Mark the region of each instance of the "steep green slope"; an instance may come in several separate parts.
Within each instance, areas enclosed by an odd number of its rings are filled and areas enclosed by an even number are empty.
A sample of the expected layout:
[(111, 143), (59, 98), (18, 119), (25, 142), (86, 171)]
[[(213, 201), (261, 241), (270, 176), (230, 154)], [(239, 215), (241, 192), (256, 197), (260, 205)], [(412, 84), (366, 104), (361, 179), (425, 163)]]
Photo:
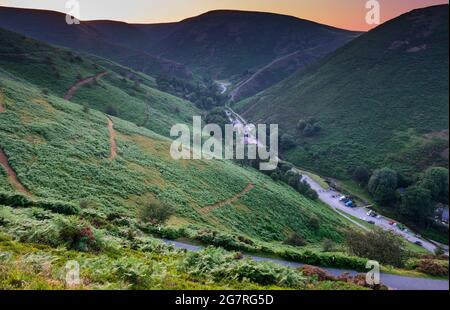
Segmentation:
[[(449, 114), (448, 23), (448, 5), (412, 11), (380, 26), (350, 43), (305, 72), (297, 74), (266, 91), (237, 104), (236, 108), (247, 118), (257, 122), (278, 123), (282, 129), (294, 135), (299, 146), (286, 153), (289, 160), (329, 176), (346, 177), (353, 167), (366, 166), (375, 169), (387, 164), (408, 175), (413, 175), (431, 165), (448, 166), (448, 139), (439, 139), (439, 132), (449, 129), (448, 118)], [(320, 133), (312, 137), (306, 137), (296, 130), (298, 121), (312, 117), (320, 122), (322, 129)]]
[[(133, 123), (104, 114), (104, 110), (115, 110), (119, 116), (138, 122), (142, 105), (151, 99), (148, 127), (165, 133), (172, 123), (186, 120), (195, 110), (190, 103), (153, 89), (155, 81), (151, 78), (104, 60), (60, 50), (6, 31), (0, 31), (0, 214), (0, 289), (287, 289), (356, 289), (361, 287), (339, 282), (319, 282), (297, 270), (270, 263), (241, 259), (239, 255), (212, 248), (195, 254), (174, 250), (155, 239), (153, 235), (172, 238), (185, 237), (235, 250), (279, 252), (298, 256), (301, 251), (279, 243), (294, 231), (314, 246), (324, 238), (340, 241), (347, 223), (335, 218), (334, 213), (322, 204), (306, 199), (284, 184), (275, 182), (256, 171), (241, 168), (231, 162), (219, 161), (173, 161), (169, 154), (171, 140)], [(142, 221), (139, 210), (155, 198), (175, 209), (167, 225), (162, 226)], [(66, 263), (74, 260), (80, 265), (81, 283), (71, 287), (65, 281)], [(338, 253), (326, 254), (335, 257), (341, 266), (364, 266), (365, 260)], [(79, 75), (85, 77), (100, 76), (97, 80), (81, 85)], [(78, 85), (74, 92), (68, 91), (72, 85)]]
[[(255, 171), (242, 169), (230, 162), (214, 161), (173, 161), (169, 155), (170, 141), (149, 131), (117, 118), (113, 117), (118, 155), (114, 161), (108, 160), (110, 153), (110, 137), (107, 126), (107, 117), (103, 114), (93, 110), (88, 114), (84, 112), (82, 107), (53, 96), (43, 96), (39, 90), (28, 84), (10, 80), (2, 75), (1, 86), (4, 99), (5, 112), (0, 115), (0, 145), (22, 184), (36, 197), (66, 201), (78, 204), (83, 200), (90, 200), (96, 211), (106, 217), (117, 215), (134, 217), (138, 207), (154, 196), (175, 207), (178, 213), (173, 222), (189, 223), (235, 233), (240, 233), (265, 241), (284, 240), (290, 232), (297, 232), (312, 242), (317, 242), (325, 238), (340, 240), (343, 223), (335, 218), (335, 214), (324, 205), (308, 200), (281, 183), (277, 183)], [(247, 193), (242, 193), (249, 183), (255, 187)], [(2, 190), (11, 190), (8, 185)], [(253, 222), (250, 228), (247, 222)]]
[(155, 83), (154, 79), (146, 75), (97, 57), (81, 55), (69, 50), (59, 49), (38, 41), (4, 30), (0, 29), (0, 67), (16, 77), (37, 85), (45, 91), (63, 97), (71, 87), (81, 80), (104, 72), (107, 74), (77, 89), (71, 101), (87, 105), (95, 109), (112, 114), (167, 136), (172, 124), (191, 122), (193, 115), (198, 115), (199, 111), (189, 102), (155, 89)]

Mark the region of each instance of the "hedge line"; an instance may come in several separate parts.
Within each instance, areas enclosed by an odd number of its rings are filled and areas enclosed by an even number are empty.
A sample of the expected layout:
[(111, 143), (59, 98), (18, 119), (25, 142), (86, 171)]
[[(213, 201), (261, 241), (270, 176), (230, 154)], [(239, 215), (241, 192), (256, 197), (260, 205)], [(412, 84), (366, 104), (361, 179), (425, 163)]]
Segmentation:
[(67, 215), (72, 215), (79, 214), (80, 208), (73, 204), (65, 202), (58, 201), (44, 200), (34, 200), (20, 194), (15, 194), (0, 192), (0, 204), (13, 207), (14, 208), (29, 208), (33, 207), (40, 208), (51, 211), (57, 213)]
[(321, 253), (317, 253), (309, 251), (298, 252), (290, 251), (286, 251), (278, 254), (282, 257), (287, 260), (295, 262), (300, 262), (305, 264), (318, 266), (339, 268), (355, 270), (360, 272), (367, 271), (366, 267), (367, 259), (355, 257), (348, 256), (341, 254)]

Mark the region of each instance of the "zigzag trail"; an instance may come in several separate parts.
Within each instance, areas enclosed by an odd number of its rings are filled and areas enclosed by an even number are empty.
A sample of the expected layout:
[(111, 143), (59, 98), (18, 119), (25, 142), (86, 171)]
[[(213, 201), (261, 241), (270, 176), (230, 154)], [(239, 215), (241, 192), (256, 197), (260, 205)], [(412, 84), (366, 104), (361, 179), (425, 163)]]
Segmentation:
[(240, 192), (234, 195), (226, 200), (222, 201), (210, 206), (205, 207), (201, 209), (200, 208), (200, 212), (205, 213), (209, 213), (215, 209), (231, 204), (247, 193), (252, 189), (254, 188), (254, 184), (252, 183), (248, 183), (246, 187)]
[[(69, 100), (73, 97), (75, 93), (80, 87), (84, 85), (100, 78), (106, 75), (108, 73), (106, 72), (102, 72), (94, 76), (88, 77), (80, 81), (79, 81), (69, 88), (69, 89), (64, 96), (64, 100)], [(114, 125), (112, 120), (110, 116), (108, 116), (108, 130), (110, 138), (110, 156), (107, 158), (111, 161), (115, 159), (117, 155), (117, 145), (115, 139), (116, 133), (115, 135)]]
[(97, 75), (85, 78), (79, 81), (70, 87), (69, 89), (64, 96), (64, 99), (67, 100), (71, 100), (78, 89), (78, 88), (82, 86), (98, 79), (102, 77), (108, 73), (106, 72), (102, 72), (98, 74)]

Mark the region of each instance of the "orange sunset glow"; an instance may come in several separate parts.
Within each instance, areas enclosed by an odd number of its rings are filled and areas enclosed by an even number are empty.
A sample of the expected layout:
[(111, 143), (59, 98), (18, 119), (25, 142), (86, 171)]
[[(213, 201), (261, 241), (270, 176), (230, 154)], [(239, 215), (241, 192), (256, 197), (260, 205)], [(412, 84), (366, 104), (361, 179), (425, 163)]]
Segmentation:
[[(366, 13), (365, 0), (344, 0), (338, 1), (330, 0), (235, 0), (129, 0), (125, 2), (121, 1), (101, 0), (92, 1), (88, 0), (79, 0), (80, 6), (80, 13), (78, 17), (83, 20), (91, 20), (106, 19), (123, 21), (131, 23), (151, 23), (174, 22), (212, 10), (221, 9), (230, 9), (272, 12), (294, 16), (341, 28), (355, 30), (368, 30), (376, 26), (367, 24), (365, 20)], [(449, 3), (445, 0), (379, 0), (381, 8), (381, 23), (416, 8)], [(65, 1), (57, 0), (0, 0), (0, 6), (43, 9), (65, 12)]]

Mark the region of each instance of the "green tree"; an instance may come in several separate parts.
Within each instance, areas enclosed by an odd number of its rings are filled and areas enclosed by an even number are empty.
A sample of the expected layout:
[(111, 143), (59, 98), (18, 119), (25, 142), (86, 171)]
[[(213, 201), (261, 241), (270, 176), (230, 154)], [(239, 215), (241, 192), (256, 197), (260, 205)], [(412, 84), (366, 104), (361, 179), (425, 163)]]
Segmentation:
[(166, 222), (174, 212), (172, 207), (158, 200), (151, 200), (140, 208), (139, 213), (139, 217), (142, 222), (150, 223), (155, 224), (162, 224)]
[(381, 204), (389, 204), (395, 201), (395, 192), (397, 188), (398, 181), (397, 174), (394, 170), (387, 168), (383, 168), (375, 171), (369, 181), (368, 188), (375, 201)]
[(423, 188), (420, 186), (413, 186), (408, 188), (402, 198), (401, 212), (418, 223), (422, 224), (428, 222), (428, 217), (432, 215), (434, 208), (432, 201), (432, 196), (430, 190)]
[(294, 139), (291, 135), (287, 134), (283, 134), (280, 139), (280, 144), (282, 149), (284, 150), (288, 150), (294, 148), (296, 145), (296, 143)]
[(386, 231), (380, 229), (376, 229), (368, 232), (350, 231), (346, 233), (345, 243), (351, 254), (377, 261), (381, 263), (387, 264), (398, 267), (402, 267), (406, 258), (406, 253), (404, 249), (402, 240), (392, 232)]
[(428, 189), (430, 191), (432, 200), (437, 201), (448, 204), (449, 198), (449, 170), (445, 168), (437, 167), (432, 167), (427, 170), (424, 174), (423, 178), (419, 183), (421, 187)]

